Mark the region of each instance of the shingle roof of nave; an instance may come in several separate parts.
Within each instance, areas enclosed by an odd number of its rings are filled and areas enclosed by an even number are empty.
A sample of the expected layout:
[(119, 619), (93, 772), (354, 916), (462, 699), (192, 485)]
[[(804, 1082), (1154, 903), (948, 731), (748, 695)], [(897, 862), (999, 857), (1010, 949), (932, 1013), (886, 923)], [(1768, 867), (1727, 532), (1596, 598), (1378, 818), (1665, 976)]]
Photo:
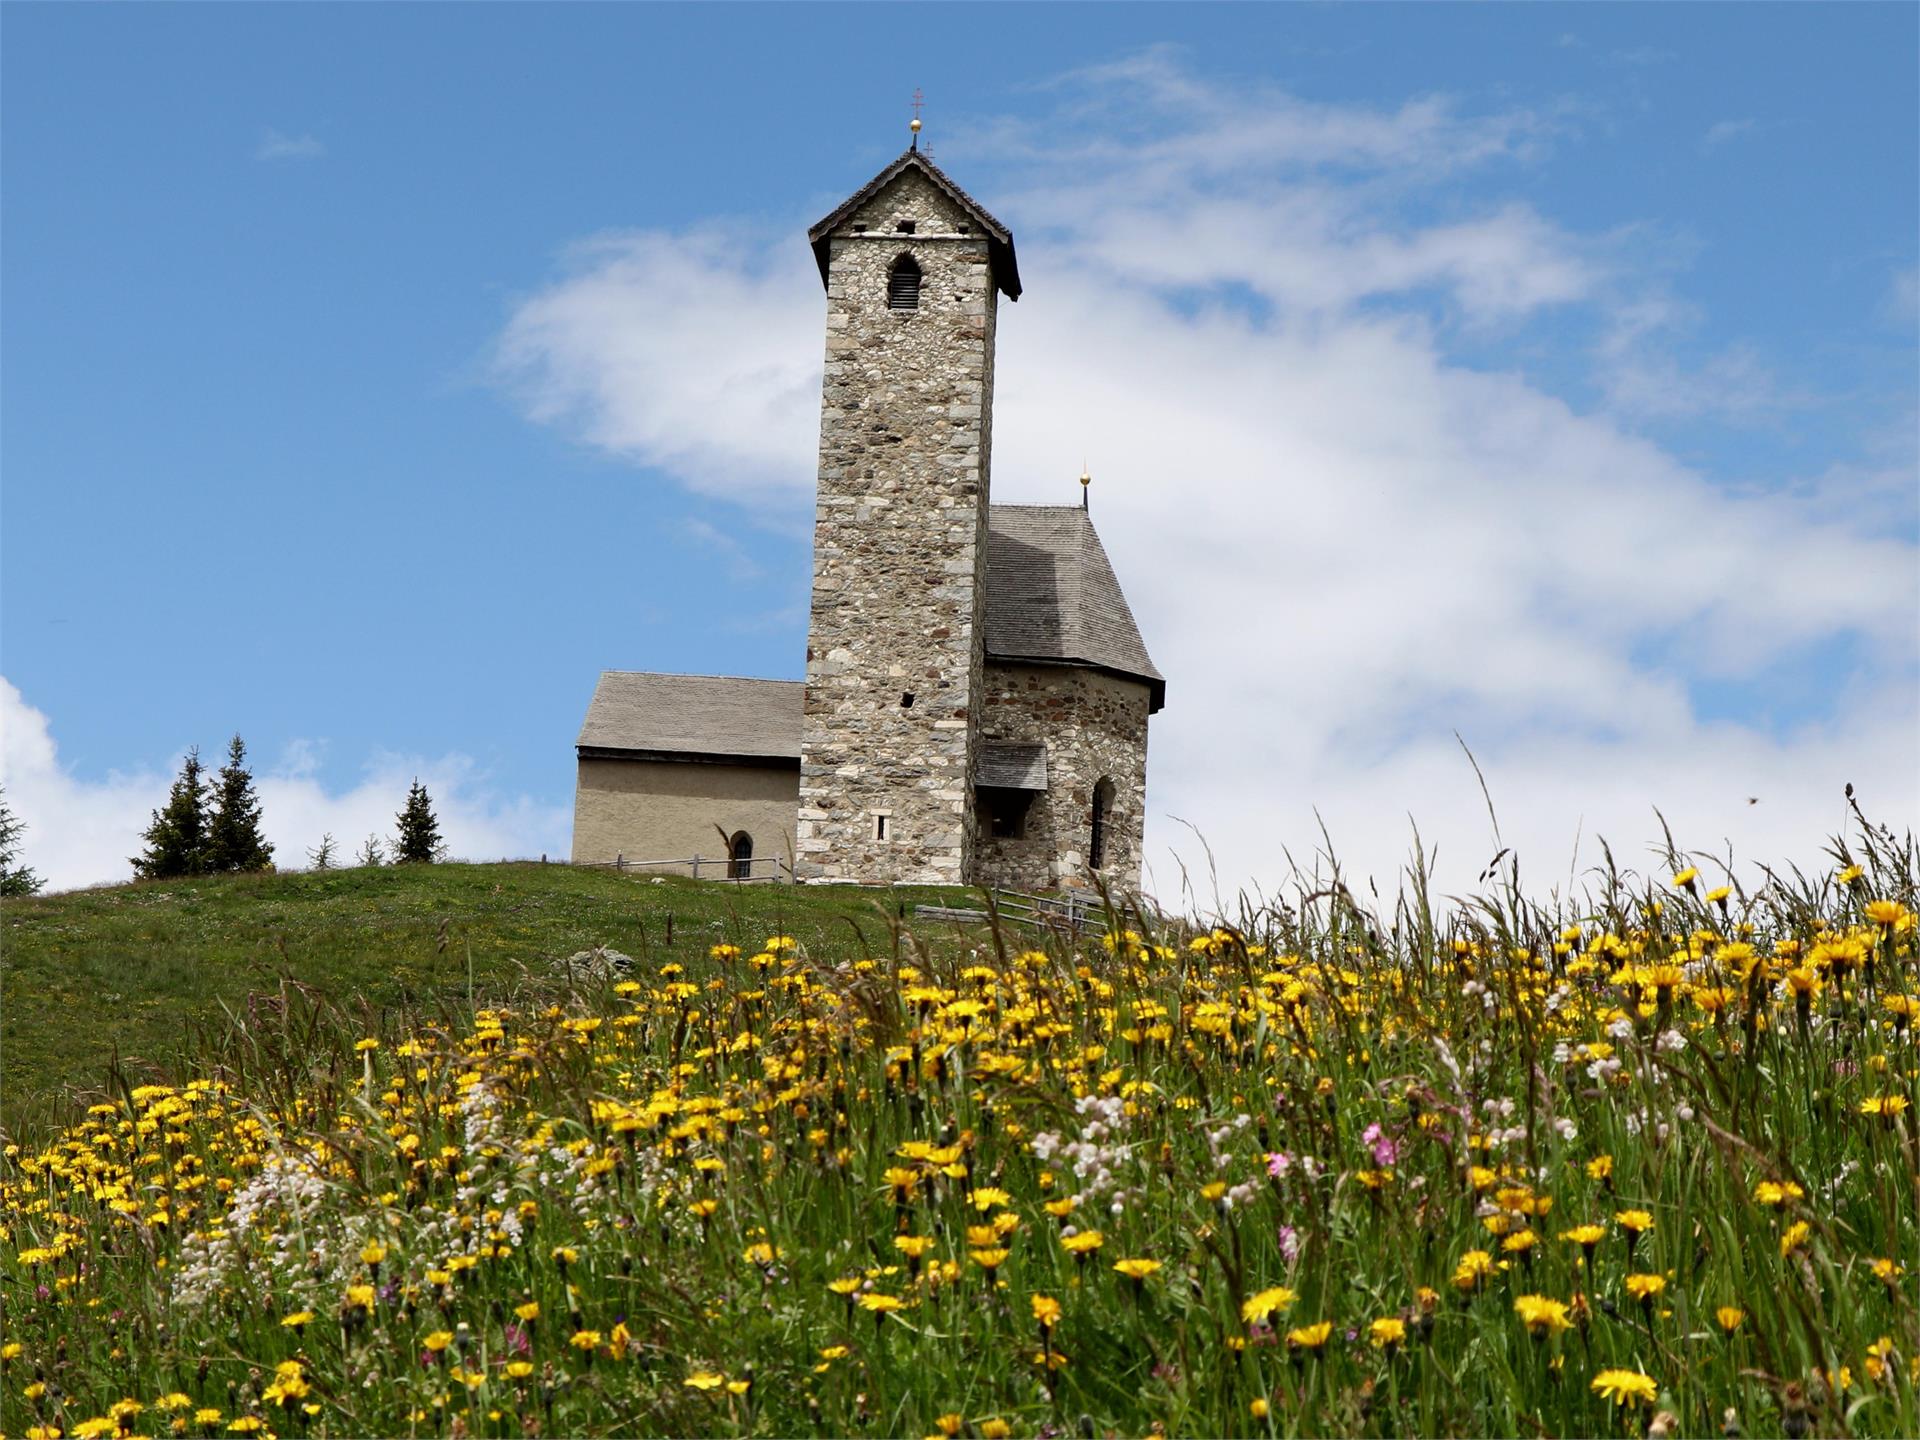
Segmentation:
[(576, 744), (584, 748), (647, 751), (755, 759), (799, 759), (802, 727), (803, 682), (736, 677), (609, 671), (601, 674)]
[[(989, 506), (985, 648), (990, 660), (1086, 665), (1139, 679), (1149, 684), (1154, 711), (1164, 704), (1165, 682), (1148, 655), (1122, 591), (1087, 512), (1078, 506)], [(804, 688), (802, 681), (609, 670), (601, 675), (576, 744), (580, 747), (784, 761), (800, 757)]]
[(1086, 509), (1076, 506), (990, 505), (987, 555), (985, 645), (989, 659), (1080, 663), (1145, 680), (1152, 690), (1151, 709), (1158, 710), (1164, 704), (1165, 682), (1149, 656), (1124, 595)]

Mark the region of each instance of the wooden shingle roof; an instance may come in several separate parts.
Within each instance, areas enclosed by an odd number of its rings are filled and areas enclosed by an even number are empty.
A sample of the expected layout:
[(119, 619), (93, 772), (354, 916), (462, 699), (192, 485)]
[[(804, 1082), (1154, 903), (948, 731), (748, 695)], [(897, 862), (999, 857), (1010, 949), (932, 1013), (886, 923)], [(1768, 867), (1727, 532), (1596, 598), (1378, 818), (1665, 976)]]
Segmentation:
[(989, 512), (984, 643), (989, 659), (1083, 664), (1147, 682), (1151, 690), (1150, 711), (1164, 705), (1166, 683), (1148, 655), (1128, 605), (1086, 509), (1075, 506), (992, 505)]
[(727, 760), (798, 764), (801, 750), (803, 682), (608, 670), (599, 679), (577, 742), (580, 752), (615, 751)]
[(850, 215), (909, 168), (916, 169), (958, 205), (987, 236), (990, 267), (997, 288), (1011, 300), (1019, 299), (1021, 287), (1012, 233), (919, 150), (909, 149), (809, 230), (808, 235), (824, 285), (828, 281), (830, 266), (830, 245), (832, 234)]
[[(1150, 658), (1088, 513), (1078, 506), (989, 506), (984, 639), (988, 660), (1086, 666), (1142, 681), (1149, 686), (1151, 712), (1164, 706), (1165, 682)], [(802, 681), (609, 670), (601, 675), (576, 744), (582, 752), (793, 765), (799, 761), (804, 692)], [(1039, 755), (1004, 746), (984, 756), (978, 783), (1045, 789), (1045, 752)]]
[(975, 764), (975, 783), (981, 786), (1042, 792), (1048, 789), (1047, 749), (1044, 741), (1024, 742), (980, 740), (977, 750)]

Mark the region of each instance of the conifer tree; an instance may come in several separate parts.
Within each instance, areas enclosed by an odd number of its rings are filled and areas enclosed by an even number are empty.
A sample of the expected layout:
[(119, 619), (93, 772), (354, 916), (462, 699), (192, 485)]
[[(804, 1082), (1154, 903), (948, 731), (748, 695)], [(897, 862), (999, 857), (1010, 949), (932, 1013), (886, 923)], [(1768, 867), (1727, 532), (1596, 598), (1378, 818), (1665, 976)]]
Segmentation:
[(375, 867), (384, 865), (386, 861), (383, 844), (378, 834), (370, 834), (356, 856), (356, 865), (363, 867)]
[(312, 869), (316, 871), (327, 871), (336, 868), (336, 846), (332, 834), (328, 832), (323, 834), (319, 847), (306, 851)]
[(245, 745), (237, 733), (231, 739), (228, 760), (218, 773), (213, 788), (215, 807), (208, 828), (206, 869), (216, 872), (252, 872), (271, 869), (273, 848), (262, 835), (260, 806), (251, 775), (245, 765)]
[(164, 808), (153, 812), (151, 822), (143, 837), (147, 848), (144, 854), (130, 861), (138, 879), (168, 878), (204, 873), (207, 867), (206, 783), (196, 747), (189, 750)]
[(394, 858), (396, 864), (415, 863), (431, 863), (439, 858), (443, 846), (426, 788), (416, 779), (411, 786), (405, 807), (399, 815)]
[(15, 897), (36, 894), (45, 883), (31, 868), (19, 863), (20, 839), (27, 826), (15, 816), (5, 798), (4, 788), (0, 786), (0, 896)]

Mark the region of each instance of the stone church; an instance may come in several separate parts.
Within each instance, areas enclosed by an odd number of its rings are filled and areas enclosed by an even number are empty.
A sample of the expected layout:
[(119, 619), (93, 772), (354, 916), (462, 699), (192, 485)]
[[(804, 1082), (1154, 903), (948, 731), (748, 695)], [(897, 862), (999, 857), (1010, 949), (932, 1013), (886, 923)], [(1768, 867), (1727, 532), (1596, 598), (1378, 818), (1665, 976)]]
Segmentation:
[(808, 232), (828, 300), (809, 628), (804, 682), (611, 670), (601, 675), (579, 735), (573, 859), (681, 871), (703, 856), (702, 874), (833, 882), (974, 884), (1036, 891), (1088, 886), (1097, 874), (1124, 892), (1139, 888), (1149, 717), (1163, 706), (1165, 683), (1149, 656), (1084, 503), (1038, 507), (989, 501), (997, 302), (1022, 294), (1012, 234), (920, 152), (917, 143)]

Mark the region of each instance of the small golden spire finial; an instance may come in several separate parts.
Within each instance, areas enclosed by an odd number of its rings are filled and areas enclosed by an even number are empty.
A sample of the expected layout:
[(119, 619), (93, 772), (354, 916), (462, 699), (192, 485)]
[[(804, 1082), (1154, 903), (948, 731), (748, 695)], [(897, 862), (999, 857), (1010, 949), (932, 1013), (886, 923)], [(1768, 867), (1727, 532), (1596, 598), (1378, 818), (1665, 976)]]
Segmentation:
[(920, 88), (916, 86), (911, 103), (914, 114), (910, 122), (910, 129), (912, 136), (910, 148), (917, 151), (919, 135), (922, 128), (920, 113), (924, 103), (922, 92)]
[(1090, 471), (1083, 460), (1083, 470), (1079, 480), (1082, 490), (1082, 505), (1084, 510), (1089, 509), (1088, 500), (1091, 481)]

